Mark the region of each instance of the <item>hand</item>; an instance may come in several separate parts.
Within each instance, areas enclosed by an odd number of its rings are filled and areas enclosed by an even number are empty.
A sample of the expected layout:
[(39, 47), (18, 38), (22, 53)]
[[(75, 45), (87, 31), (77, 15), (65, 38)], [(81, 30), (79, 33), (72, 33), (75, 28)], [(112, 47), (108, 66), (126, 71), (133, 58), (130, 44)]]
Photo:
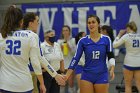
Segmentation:
[(46, 93), (46, 89), (44, 84), (41, 84), (40, 87), (40, 93)]
[(123, 36), (126, 32), (126, 30), (120, 30), (119, 34), (118, 35), (119, 38)]
[(110, 77), (111, 77), (110, 81), (113, 81), (115, 77), (114, 71), (110, 70)]
[(55, 79), (59, 85), (60, 85), (64, 86), (65, 84), (65, 77), (59, 74), (58, 73), (55, 77)]

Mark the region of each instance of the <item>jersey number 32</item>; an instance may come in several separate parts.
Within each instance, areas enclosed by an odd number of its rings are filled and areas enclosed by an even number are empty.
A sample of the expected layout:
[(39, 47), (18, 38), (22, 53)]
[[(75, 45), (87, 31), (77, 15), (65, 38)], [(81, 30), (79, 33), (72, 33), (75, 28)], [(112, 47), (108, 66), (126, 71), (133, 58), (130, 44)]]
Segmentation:
[(6, 43), (7, 47), (5, 53), (6, 51), (6, 54), (12, 55), (10, 54), (15, 55), (21, 55), (21, 51), (19, 50), (21, 47), (21, 41), (19, 40), (11, 41), (13, 40), (7, 40)]

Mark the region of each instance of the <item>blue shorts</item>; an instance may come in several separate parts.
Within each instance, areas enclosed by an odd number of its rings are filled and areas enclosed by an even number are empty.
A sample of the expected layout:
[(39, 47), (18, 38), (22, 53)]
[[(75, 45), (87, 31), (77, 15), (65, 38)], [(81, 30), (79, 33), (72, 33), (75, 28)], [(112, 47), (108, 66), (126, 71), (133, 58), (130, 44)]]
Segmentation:
[(77, 74), (81, 74), (83, 70), (84, 67), (81, 65), (77, 65), (75, 69), (75, 72), (76, 76)]
[(126, 65), (122, 66), (126, 69), (131, 71), (140, 70), (140, 67), (131, 67)]
[(95, 73), (91, 72), (83, 71), (81, 76), (81, 80), (85, 80), (93, 83), (94, 84), (104, 84), (109, 83), (109, 79), (108, 72), (99, 73)]
[(32, 93), (32, 90), (24, 92), (13, 92), (5, 90), (0, 89), (0, 93)]

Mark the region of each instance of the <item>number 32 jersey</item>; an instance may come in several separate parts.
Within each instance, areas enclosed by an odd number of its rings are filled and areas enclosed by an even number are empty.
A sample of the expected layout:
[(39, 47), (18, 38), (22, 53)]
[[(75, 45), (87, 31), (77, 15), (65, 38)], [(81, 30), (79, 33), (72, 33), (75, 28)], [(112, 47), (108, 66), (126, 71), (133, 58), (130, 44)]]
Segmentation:
[(13, 35), (9, 36), (8, 37), (4, 39), (0, 39), (0, 51), (1, 59), (0, 76), (0, 89), (2, 89), (15, 92), (19, 92), (28, 91), (33, 89), (32, 78), (30, 74), (29, 67), (28, 69), (29, 57), (31, 60), (31, 62), (35, 71), (35, 72), (37, 75), (41, 75), (42, 73), (41, 67), (40, 64), (38, 57), (37, 50), (39, 50), (38, 47), (38, 39), (37, 41), (35, 37), (38, 37), (37, 34), (33, 33), (32, 31), (20, 30), (21, 31), (17, 31), (13, 32)]
[(106, 62), (107, 52), (112, 52), (112, 43), (109, 37), (101, 34), (101, 36), (99, 40), (100, 41), (94, 42), (90, 37), (90, 36), (83, 37), (82, 40), (81, 38), (77, 45), (77, 50), (74, 57), (73, 58), (69, 67), (69, 69), (74, 69), (77, 64), (78, 63), (81, 56), (84, 51), (85, 56), (85, 60), (84, 71), (89, 71), (95, 73), (102, 73), (107, 71), (107, 67)]
[(124, 64), (131, 67), (140, 67), (140, 34), (132, 33), (127, 34), (123, 35), (120, 39), (118, 37), (114, 40), (113, 45), (114, 48), (118, 47), (123, 44), (125, 44), (126, 50), (126, 55), (124, 60)]

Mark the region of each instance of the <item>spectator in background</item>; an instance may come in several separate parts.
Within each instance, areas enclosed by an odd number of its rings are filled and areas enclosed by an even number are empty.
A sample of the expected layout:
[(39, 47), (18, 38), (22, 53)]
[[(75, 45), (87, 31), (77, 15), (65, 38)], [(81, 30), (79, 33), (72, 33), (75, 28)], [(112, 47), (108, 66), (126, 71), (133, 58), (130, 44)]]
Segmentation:
[[(107, 25), (103, 25), (101, 28), (100, 34), (101, 32), (101, 34), (109, 36), (112, 42), (114, 41), (114, 36), (112, 27)], [(110, 69), (111, 64), (109, 64), (108, 59), (108, 57), (106, 61), (108, 69)]]
[[(71, 37), (71, 30), (69, 26), (68, 25), (64, 25), (62, 28), (62, 38), (58, 40), (58, 42), (60, 45), (64, 56), (64, 60), (65, 72), (67, 71), (70, 61), (72, 58), (75, 52), (76, 44), (75, 43), (75, 39)], [(68, 80), (68, 84), (69, 86), (68, 91), (71, 93), (75, 92), (74, 91), (74, 74), (75, 73), (71, 74), (70, 78)], [(65, 90), (63, 88), (60, 89)]]
[[(39, 18), (36, 14), (32, 12), (29, 12), (25, 14), (23, 20), (23, 29), (25, 29), (33, 31), (35, 33), (37, 33), (37, 31), (39, 23), (37, 22), (39, 22)], [(53, 69), (45, 58), (42, 54), (41, 52), (40, 54), (41, 49), (39, 44), (38, 45), (39, 50), (40, 49), (38, 57), (39, 57), (41, 64), (44, 69), (48, 71), (48, 72), (52, 77), (56, 77), (54, 78), (58, 81), (56, 82), (61, 82), (62, 84), (62, 81), (64, 85), (64, 80), (62, 80), (63, 77), (61, 75), (57, 74), (57, 72)], [(38, 93), (37, 82), (36, 76), (34, 75), (34, 71), (31, 64), (30, 63), (29, 67), (31, 71), (34, 85), (34, 88), (33, 93)], [(38, 43), (40, 42), (38, 39)]]
[(30, 31), (24, 30), (20, 30), (22, 29), (23, 21), (23, 14), (21, 10), (14, 5), (15, 6), (10, 6), (6, 12), (3, 25), (1, 29), (1, 33), (3, 38), (4, 39), (0, 40), (0, 53), (1, 59), (0, 76), (0, 93), (32, 93), (33, 85), (33, 84), (30, 72), (28, 67), (29, 59), (30, 58), (32, 64), (34, 69), (35, 74), (36, 74), (38, 79), (40, 83), (40, 87), (41, 93), (45, 93), (46, 92), (46, 88), (45, 88), (43, 79), (41, 67), (38, 56), (38, 52), (39, 48), (38, 47), (38, 43), (36, 39), (35, 39), (38, 35)]
[(122, 45), (123, 44), (125, 44), (126, 50), (126, 55), (124, 60), (124, 64), (123, 68), (124, 67), (123, 71), (124, 75), (125, 87), (125, 93), (132, 93), (132, 81), (134, 78), (137, 87), (140, 93), (140, 61), (139, 63), (140, 59), (140, 34), (137, 34), (137, 27), (135, 23), (136, 22), (131, 21), (133, 22), (129, 22), (126, 26), (126, 30), (120, 30), (119, 34), (118, 35), (113, 43), (113, 47), (116, 48)]
[(74, 57), (73, 57), (69, 66), (69, 68), (66, 74), (66, 76), (67, 80), (77, 65), (84, 51), (85, 57), (85, 63), (83, 71), (81, 76), (80, 85), (80, 93), (108, 93), (109, 86), (108, 85), (108, 71), (106, 63), (106, 58), (108, 55), (108, 59), (111, 64), (112, 64), (111, 67), (110, 72), (111, 80), (115, 79), (114, 78), (114, 70), (115, 60), (113, 56), (113, 52), (112, 45), (111, 41), (109, 37), (101, 34), (99, 32), (100, 25), (100, 21), (99, 17), (94, 15), (90, 15), (87, 20), (87, 24), (90, 34), (85, 37), (82, 38), (78, 43), (76, 52)]
[[(78, 64), (75, 69), (75, 72), (76, 76), (78, 85), (78, 89), (77, 93), (80, 93), (80, 82), (81, 74), (83, 70), (84, 67), (83, 67), (85, 63), (85, 58), (84, 54), (83, 54)], [(77, 36), (75, 37), (76, 45), (77, 45), (79, 40), (87, 34), (84, 32), (79, 32)]]
[[(54, 41), (56, 41), (55, 32), (54, 30), (50, 30), (44, 33), (44, 35), (45, 41), (41, 44), (42, 52), (44, 56), (48, 61), (53, 68), (58, 72), (56, 73), (60, 73), (59, 74), (64, 72), (65, 68), (64, 70), (64, 61), (62, 52), (59, 44)], [(54, 78), (52, 77), (51, 76), (49, 73), (43, 70), (43, 76), (45, 85), (47, 88), (47, 93), (60, 93), (60, 87)]]

